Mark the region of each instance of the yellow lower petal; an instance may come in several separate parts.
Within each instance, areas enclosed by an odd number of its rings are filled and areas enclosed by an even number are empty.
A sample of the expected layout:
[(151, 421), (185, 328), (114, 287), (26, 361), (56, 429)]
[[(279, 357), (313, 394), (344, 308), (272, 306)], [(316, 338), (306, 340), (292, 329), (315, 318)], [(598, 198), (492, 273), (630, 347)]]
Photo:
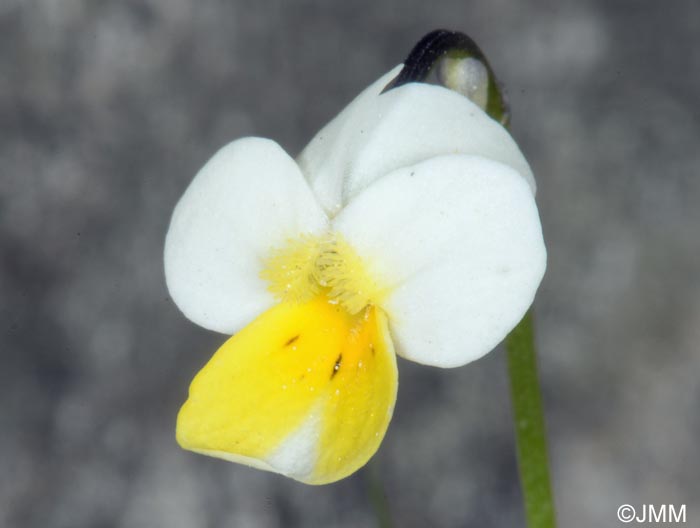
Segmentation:
[(330, 303), (323, 293), (303, 304), (282, 303), (267, 311), (222, 346), (191, 383), (189, 398), (178, 415), (177, 440), (183, 448), (268, 470), (275, 471), (310, 484), (323, 484), (341, 479), (362, 467), (376, 451), (383, 438), (392, 414), (398, 384), (395, 356), (384, 313), (371, 305), (356, 315), (350, 315), (340, 305)]

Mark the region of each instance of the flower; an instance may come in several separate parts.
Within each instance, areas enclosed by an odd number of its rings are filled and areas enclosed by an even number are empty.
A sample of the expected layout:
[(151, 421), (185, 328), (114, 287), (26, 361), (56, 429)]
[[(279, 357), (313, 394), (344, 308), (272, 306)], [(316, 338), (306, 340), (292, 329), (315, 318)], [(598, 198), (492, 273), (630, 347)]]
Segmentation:
[(259, 138), (242, 138), (224, 147), (200, 170), (175, 208), (165, 244), (165, 273), (171, 297), (188, 318), (206, 328), (232, 335), (193, 380), (189, 395), (178, 416), (177, 441), (185, 449), (280, 473), (311, 485), (332, 482), (355, 472), (376, 452), (389, 425), (398, 386), (396, 355), (427, 365), (455, 367), (477, 359), (495, 347), (519, 321), (530, 306), (545, 269), (546, 255), (534, 196), (535, 184), (528, 164), (508, 132), (468, 98), (440, 86), (413, 82), (381, 93), (400, 70), (400, 65), (376, 81), (315, 136), (295, 161), (274, 142)]

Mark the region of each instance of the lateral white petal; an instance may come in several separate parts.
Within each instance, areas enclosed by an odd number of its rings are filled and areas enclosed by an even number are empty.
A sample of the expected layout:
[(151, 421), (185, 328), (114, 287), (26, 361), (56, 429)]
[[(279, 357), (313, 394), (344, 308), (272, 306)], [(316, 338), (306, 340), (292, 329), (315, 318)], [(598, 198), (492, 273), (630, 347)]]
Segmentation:
[(298, 162), (324, 209), (333, 216), (356, 195), (374, 181), (391, 171), (440, 155), (455, 154), (472, 154), (499, 161), (514, 168), (530, 185), (534, 194), (536, 188), (534, 178), (527, 162), (507, 130), (466, 97), (443, 87), (421, 83), (411, 83), (379, 95), (385, 86), (399, 73), (401, 67), (397, 67), (369, 87), (314, 137), (298, 158)]
[(393, 172), (362, 191), (332, 222), (363, 259), (370, 273), (391, 290), (382, 306), (388, 314), (392, 333), (398, 354), (420, 363), (444, 367), (458, 366), (479, 358), (496, 346), (519, 321), (531, 304), (546, 267), (546, 256), (536, 204), (530, 188), (521, 175), (507, 165), (477, 156), (455, 155), (438, 157)]
[(263, 261), (273, 248), (281, 246), (287, 239), (304, 233), (319, 234), (327, 227), (327, 219), (295, 162), (274, 141), (258, 138), (245, 138), (233, 142), (221, 149), (197, 174), (175, 208), (165, 243), (165, 272), (168, 289), (175, 303), (188, 318), (206, 328), (225, 333), (233, 333), (273, 304), (274, 299), (259, 276)]

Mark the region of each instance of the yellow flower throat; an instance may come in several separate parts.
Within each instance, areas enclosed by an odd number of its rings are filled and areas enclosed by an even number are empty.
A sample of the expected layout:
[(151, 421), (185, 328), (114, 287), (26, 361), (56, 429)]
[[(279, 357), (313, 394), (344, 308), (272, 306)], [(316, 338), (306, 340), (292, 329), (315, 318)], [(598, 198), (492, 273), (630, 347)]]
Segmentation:
[(365, 306), (381, 304), (386, 292), (368, 272), (361, 258), (339, 233), (329, 233), (319, 236), (306, 235), (295, 239), (288, 240), (285, 246), (274, 250), (264, 264), (264, 269), (259, 276), (269, 283), (268, 290), (283, 302), (304, 303), (324, 292), (329, 302), (341, 304), (350, 315), (358, 314)]
[(345, 477), (364, 465), (379, 447), (391, 418), (398, 382), (394, 348), (389, 332), (387, 315), (377, 306), (385, 295), (353, 248), (336, 233), (320, 236), (305, 236), (289, 241), (268, 258), (261, 276), (280, 301), (226, 341), (191, 383), (189, 397), (178, 415), (177, 440), (182, 447), (196, 452), (282, 473), (309, 484), (324, 484)]

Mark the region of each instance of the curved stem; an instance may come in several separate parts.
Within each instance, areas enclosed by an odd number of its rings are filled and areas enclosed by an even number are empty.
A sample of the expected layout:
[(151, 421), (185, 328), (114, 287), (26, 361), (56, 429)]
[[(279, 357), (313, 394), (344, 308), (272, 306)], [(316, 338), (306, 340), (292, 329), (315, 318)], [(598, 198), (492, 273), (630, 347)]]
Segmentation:
[[(506, 339), (506, 344), (515, 428), (517, 456), (528, 528), (552, 528), (556, 526), (549, 474), (544, 418), (536, 362), (536, 350), (534, 341), (532, 312), (528, 312)], [(483, 78), (471, 78), (471, 83), (488, 83), (483, 88), (488, 97), (483, 101), (472, 100), (481, 106), (489, 116), (507, 126), (510, 120), (510, 112), (501, 87), (485, 56), (474, 41), (462, 33), (436, 29), (418, 42), (409, 55), (400, 73), (383, 91), (389, 90), (410, 82), (424, 82), (437, 63), (445, 58), (478, 60), (486, 69), (489, 74)], [(448, 78), (444, 86), (459, 92), (459, 86), (451, 86)]]
[(377, 528), (392, 528), (391, 516), (389, 506), (379, 473), (379, 466), (376, 456), (369, 461), (364, 472), (367, 484), (367, 490), (369, 498), (374, 510), (377, 521)]
[[(549, 473), (544, 417), (537, 368), (533, 328), (533, 317), (530, 310), (506, 339), (506, 344), (516, 440), (517, 458), (528, 528), (555, 528), (556, 524)], [(457, 59), (474, 59), (482, 63), (488, 73), (483, 79), (471, 79), (472, 83), (485, 82), (486, 101), (477, 102), (490, 117), (507, 127), (510, 120), (510, 112), (502, 88), (485, 56), (473, 40), (462, 33), (444, 30), (436, 30), (423, 37), (410, 52), (399, 75), (386, 86), (385, 92), (411, 82), (425, 82), (437, 63), (444, 58)], [(370, 494), (381, 527), (390, 526), (386, 501), (374, 469), (369, 469)], [(457, 86), (451, 86), (449, 80), (443, 85), (456, 91), (460, 91)]]
[(537, 369), (533, 327), (533, 316), (530, 310), (506, 339), (506, 344), (516, 440), (517, 455), (528, 528), (554, 528), (556, 525), (549, 474), (544, 417)]

